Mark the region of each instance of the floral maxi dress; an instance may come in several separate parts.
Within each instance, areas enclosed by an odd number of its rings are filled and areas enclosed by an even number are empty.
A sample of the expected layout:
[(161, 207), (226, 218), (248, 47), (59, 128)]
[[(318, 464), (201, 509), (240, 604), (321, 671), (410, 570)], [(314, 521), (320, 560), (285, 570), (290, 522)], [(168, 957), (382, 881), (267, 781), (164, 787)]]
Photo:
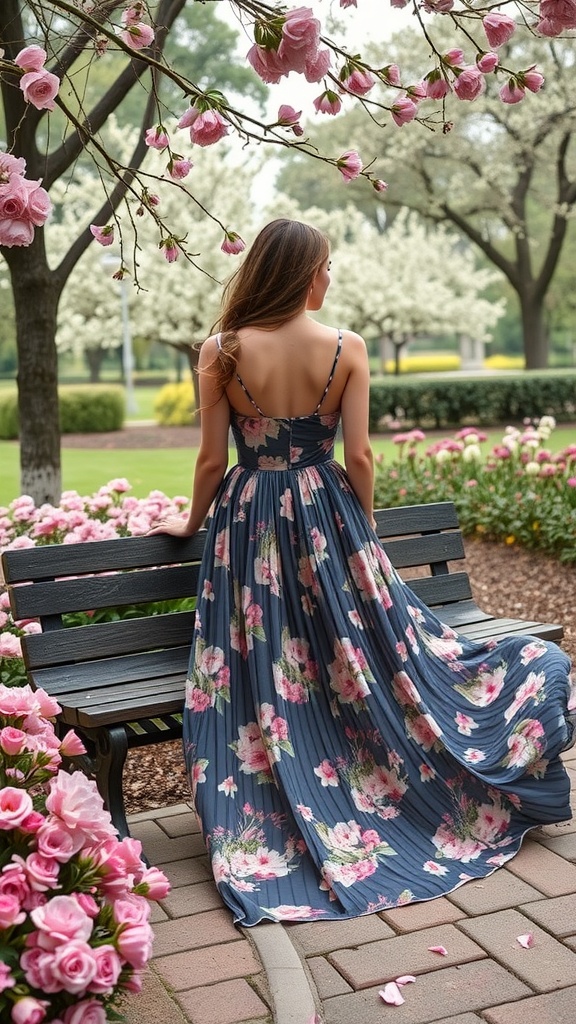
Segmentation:
[(366, 519), (343, 468), (332, 458), (339, 414), (320, 415), (321, 401), (315, 414), (290, 419), (230, 413), (239, 463), (228, 472), (215, 502), (203, 560), (184, 718), (184, 748), (189, 779), (220, 894), (238, 922), (348, 918), (443, 895), (471, 878), (484, 877), (513, 857), (530, 827), (570, 818), (569, 781), (558, 755), (569, 737), (566, 709), (570, 703), (569, 658), (555, 645), (529, 636), (475, 643), (442, 624), (397, 575)]

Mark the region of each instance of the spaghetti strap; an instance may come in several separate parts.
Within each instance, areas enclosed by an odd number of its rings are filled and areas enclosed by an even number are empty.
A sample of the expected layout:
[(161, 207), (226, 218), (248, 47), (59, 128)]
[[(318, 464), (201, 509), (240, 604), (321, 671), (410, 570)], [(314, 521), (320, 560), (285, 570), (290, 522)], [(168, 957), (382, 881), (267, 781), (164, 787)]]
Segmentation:
[(342, 330), (338, 328), (338, 340), (336, 353), (328, 379), (320, 400), (314, 411), (315, 415), (318, 413), (326, 397), (333, 379), (341, 352), (342, 344)]
[[(265, 414), (254, 400), (246, 387), (239, 374), (236, 372), (235, 376), (251, 404), (252, 404), (260, 416), (264, 417)], [(216, 337), (217, 346), (220, 351), (222, 348), (222, 334), (220, 331)]]

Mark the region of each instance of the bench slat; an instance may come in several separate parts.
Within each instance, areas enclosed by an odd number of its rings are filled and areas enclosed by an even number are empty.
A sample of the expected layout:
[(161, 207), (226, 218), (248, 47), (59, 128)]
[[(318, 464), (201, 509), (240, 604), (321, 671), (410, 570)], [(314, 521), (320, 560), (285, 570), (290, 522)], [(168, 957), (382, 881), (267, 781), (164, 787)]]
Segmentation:
[(166, 648), (179, 647), (191, 643), (195, 614), (192, 610), (134, 619), (128, 619), (107, 623), (99, 623), (47, 633), (32, 634), (24, 637), (23, 650), (26, 668), (32, 670), (38, 667), (96, 660), (100, 656), (112, 656)]
[(459, 531), (425, 535), (399, 539), (385, 540), (383, 546), (395, 569), (428, 565), (431, 566), (435, 563), (464, 559), (465, 554), (462, 536)]
[(163, 567), (80, 578), (35, 583), (34, 587), (26, 586), (14, 587), (12, 604), (14, 617), (20, 619), (44, 616), (48, 608), (52, 616), (70, 612), (107, 608), (169, 600), (196, 595), (199, 572), (199, 565), (187, 565)]
[(71, 693), (80, 692), (88, 688), (101, 690), (123, 684), (129, 693), (132, 685), (143, 679), (162, 679), (167, 675), (186, 675), (190, 656), (190, 642), (180, 647), (113, 658), (108, 658), (76, 664), (48, 667), (40, 667), (30, 671), (36, 685), (42, 686), (47, 692), (56, 697), (60, 693)]
[(435, 609), (438, 604), (442, 605), (469, 599), (472, 595), (469, 578), (466, 572), (453, 572), (432, 577), (422, 577), (406, 581), (408, 587), (412, 590), (430, 607)]
[(428, 533), (459, 528), (457, 513), (454, 504), (450, 501), (375, 510), (375, 515), (377, 526), (377, 533), (381, 538), (400, 536), (405, 536), (409, 534)]

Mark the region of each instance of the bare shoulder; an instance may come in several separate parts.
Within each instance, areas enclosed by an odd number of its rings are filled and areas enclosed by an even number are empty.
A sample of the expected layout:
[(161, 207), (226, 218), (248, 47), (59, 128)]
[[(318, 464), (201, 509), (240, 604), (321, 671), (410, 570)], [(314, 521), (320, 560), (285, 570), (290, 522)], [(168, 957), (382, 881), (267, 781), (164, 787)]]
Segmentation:
[(365, 359), (367, 352), (366, 343), (362, 336), (350, 330), (342, 330), (343, 346), (343, 354), (347, 354), (352, 359)]
[(205, 367), (216, 359), (218, 352), (217, 335), (212, 335), (200, 344), (199, 364), (200, 368)]

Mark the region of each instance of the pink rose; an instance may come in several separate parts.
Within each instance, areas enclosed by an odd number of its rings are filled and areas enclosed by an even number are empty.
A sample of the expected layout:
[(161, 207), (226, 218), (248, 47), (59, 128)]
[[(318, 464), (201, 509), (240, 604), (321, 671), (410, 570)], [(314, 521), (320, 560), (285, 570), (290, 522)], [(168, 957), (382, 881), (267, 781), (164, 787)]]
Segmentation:
[[(9, 246), (14, 245), (25, 245), (29, 244), (33, 237), (33, 227), (26, 221), (20, 220), (16, 221), (8, 220), (0, 220), (0, 244)], [(21, 657), (21, 642), (19, 637), (11, 633), (4, 633), (0, 635), (0, 657)], [(28, 241), (13, 241), (7, 240), (3, 235), (3, 225), (8, 225), (13, 226), (20, 225), (28, 227), (31, 233)]]
[(11, 1021), (15, 1024), (39, 1024), (45, 1018), (49, 1003), (44, 1000), (40, 1000), (30, 996), (25, 996), (17, 1001), (13, 1006), (11, 1012)]
[(60, 863), (52, 858), (47, 858), (35, 851), (28, 855), (24, 863), (29, 885), (35, 891), (40, 893), (57, 887), (60, 868)]
[(516, 24), (514, 20), (507, 15), (498, 13), (490, 13), (482, 19), (483, 26), (486, 36), (491, 47), (498, 47), (506, 43), (512, 36), (516, 29)]
[(141, 876), (138, 882), (138, 889), (148, 900), (159, 900), (164, 899), (170, 890), (170, 883), (162, 871), (155, 867), (151, 867), (142, 872)]
[(15, 925), (23, 923), (26, 918), (26, 914), (21, 911), (19, 899), (14, 895), (0, 892), (0, 930), (10, 928)]
[(10, 971), (10, 969), (8, 965), (4, 963), (0, 963), (0, 993), (4, 992), (7, 989), (15, 987), (16, 982)]
[(63, 1018), (64, 1024), (106, 1024), (107, 1018), (106, 1012), (100, 1001), (90, 1000), (76, 1003), (68, 1008), (65, 1013)]
[(26, 735), (22, 730), (9, 726), (7, 726), (0, 730), (0, 747), (6, 755), (16, 755), (26, 748)]
[(27, 211), (27, 216), (35, 226), (43, 226), (52, 209), (52, 204), (47, 191), (41, 187), (41, 180), (35, 180), (23, 179), (24, 185), (27, 191), (28, 196)]
[(18, 53), (14, 59), (14, 63), (27, 72), (34, 71), (39, 71), (43, 68), (47, 58), (47, 53), (43, 48), (37, 45), (31, 45), (24, 48)]
[(127, 925), (121, 930), (117, 940), (117, 947), (120, 954), (131, 966), (137, 969), (142, 969), (150, 958), (152, 954), (152, 942), (153, 934), (150, 925), (146, 923), (134, 925)]
[(131, 893), (115, 901), (114, 906), (114, 917), (117, 923), (133, 926), (147, 923), (151, 912), (148, 901), (144, 897), (137, 894)]
[(81, 940), (72, 940), (56, 947), (54, 951), (52, 970), (55, 980), (59, 981), (66, 992), (76, 995), (83, 995), (97, 974), (97, 965), (93, 949), (85, 942)]
[(52, 950), (72, 942), (85, 942), (92, 933), (93, 923), (73, 897), (65, 895), (56, 895), (45, 904), (31, 911), (30, 916), (39, 933), (38, 938), (38, 943), (43, 949)]
[(23, 157), (17, 158), (8, 153), (0, 152), (0, 181), (8, 180), (10, 174), (24, 175), (26, 168), (26, 161)]
[(53, 73), (43, 70), (26, 72), (20, 79), (19, 85), (24, 95), (25, 101), (30, 103), (37, 109), (43, 109), (54, 110), (55, 106), (54, 99), (60, 89), (60, 79)]
[(33, 810), (32, 800), (28, 793), (24, 790), (8, 786), (4, 786), (0, 791), (0, 830), (9, 831), (18, 827), (22, 822)]
[(28, 193), (25, 184), (25, 180), (21, 175), (11, 174), (8, 181), (4, 184), (0, 185), (0, 218), (9, 218), (13, 219), (26, 218), (28, 203)]
[(105, 995), (112, 993), (122, 969), (122, 962), (115, 949), (112, 945), (106, 944), (93, 948), (92, 953), (96, 968), (96, 972), (89, 986), (89, 992)]
[(46, 802), (47, 810), (61, 819), (70, 830), (79, 829), (94, 836), (108, 837), (114, 834), (109, 812), (104, 808), (103, 801), (93, 781), (88, 779), (79, 770), (69, 774), (61, 770), (56, 777), (50, 780), (50, 790)]
[(247, 59), (254, 70), (263, 81), (268, 84), (277, 84), (282, 76), (287, 73), (278, 57), (277, 51), (271, 49), (269, 50), (254, 44), (247, 53)]
[(84, 834), (79, 830), (71, 831), (58, 818), (50, 818), (44, 822), (37, 834), (37, 850), (40, 855), (47, 858), (51, 858), (62, 863), (66, 863), (81, 849), (84, 842)]

